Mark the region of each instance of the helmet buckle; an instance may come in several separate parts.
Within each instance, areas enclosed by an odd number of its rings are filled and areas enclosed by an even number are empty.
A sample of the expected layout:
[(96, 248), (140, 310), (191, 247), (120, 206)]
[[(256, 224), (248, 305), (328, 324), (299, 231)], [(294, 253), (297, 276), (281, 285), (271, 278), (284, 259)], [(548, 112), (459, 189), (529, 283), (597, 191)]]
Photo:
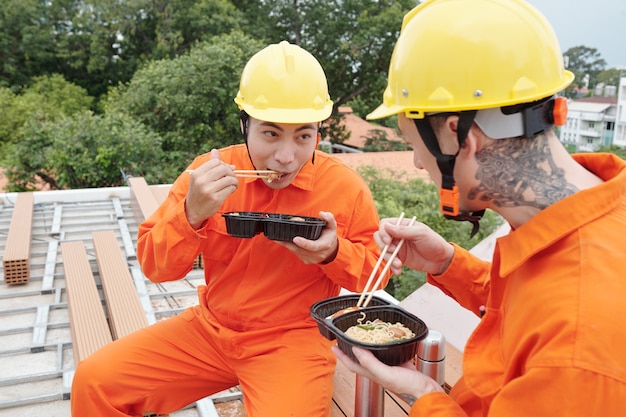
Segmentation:
[(457, 185), (453, 185), (451, 189), (440, 188), (440, 206), (441, 210), (444, 215), (453, 216), (457, 216), (459, 213), (459, 194)]

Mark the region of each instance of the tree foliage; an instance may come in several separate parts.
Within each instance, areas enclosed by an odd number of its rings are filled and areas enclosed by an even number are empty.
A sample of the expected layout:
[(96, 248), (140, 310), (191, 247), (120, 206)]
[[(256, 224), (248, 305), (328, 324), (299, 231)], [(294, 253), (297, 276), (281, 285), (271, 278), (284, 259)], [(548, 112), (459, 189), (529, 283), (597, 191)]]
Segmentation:
[(568, 49), (564, 54), (567, 64), (567, 69), (573, 72), (575, 76), (574, 82), (566, 89), (565, 94), (569, 97), (576, 97), (576, 91), (584, 87), (586, 82), (588, 88), (592, 88), (597, 84), (599, 75), (606, 67), (606, 62), (601, 56), (597, 49), (584, 46), (577, 46)]
[(58, 0), (46, 2), (35, 0), (0, 0), (0, 61), (4, 64), (0, 68), (0, 86), (6, 86), (16, 91), (28, 84), (33, 77), (60, 73), (68, 80), (86, 89), (94, 98), (105, 94), (110, 86), (128, 81), (139, 67), (150, 60), (174, 57), (188, 50), (195, 41), (209, 38), (238, 28), (243, 16), (229, 0)]
[(389, 140), (385, 131), (376, 129), (374, 129), (369, 131), (368, 135), (364, 144), (363, 151), (368, 152), (402, 151), (411, 150), (410, 144), (409, 146), (405, 141)]
[[(117, 186), (124, 185), (123, 173), (130, 173), (145, 177), (148, 182), (155, 183), (161, 178), (163, 167), (153, 163), (163, 159), (160, 143), (160, 137), (135, 120), (126, 115), (114, 112), (104, 115), (95, 115), (89, 111), (82, 111), (57, 121), (44, 121), (30, 120), (24, 130), (24, 139), (12, 145), (7, 156), (11, 161), (11, 167), (4, 173), (10, 180), (10, 189), (16, 191), (32, 189), (37, 177), (47, 183), (54, 189), (69, 189)], [(36, 154), (30, 151), (37, 148)]]
[(85, 90), (67, 81), (59, 73), (48, 76), (34, 77), (31, 85), (23, 90), (20, 94), (16, 94), (7, 88), (0, 89), (0, 105), (3, 111), (3, 116), (0, 120), (0, 142), (13, 142), (20, 139), (20, 128), (29, 119), (49, 120), (56, 119), (84, 109), (89, 109), (94, 99), (89, 96)]
[(93, 100), (85, 90), (66, 81), (62, 76), (56, 74), (51, 76), (35, 77), (31, 86), (23, 90), (20, 94), (16, 94), (7, 88), (0, 88), (0, 106), (3, 116), (0, 120), (0, 163), (9, 182), (8, 189), (15, 191), (28, 190), (36, 181), (36, 173), (33, 168), (39, 165), (43, 156), (44, 150), (39, 144), (30, 142), (30, 126), (39, 123), (53, 123), (75, 113), (89, 109)]
[(618, 87), (620, 82), (620, 78), (624, 75), (626, 75), (626, 73), (623, 69), (613, 68), (608, 69), (604, 70), (598, 74), (597, 82), (608, 86), (609, 85)]

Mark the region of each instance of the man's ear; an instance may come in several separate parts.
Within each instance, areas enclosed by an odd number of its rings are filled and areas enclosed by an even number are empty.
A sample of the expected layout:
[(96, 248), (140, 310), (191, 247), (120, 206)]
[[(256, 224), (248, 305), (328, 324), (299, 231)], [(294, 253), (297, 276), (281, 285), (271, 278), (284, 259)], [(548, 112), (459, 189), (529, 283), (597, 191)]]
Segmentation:
[(459, 157), (466, 157), (473, 158), (478, 151), (482, 148), (483, 142), (483, 136), (481, 131), (476, 124), (473, 124), (468, 133), (464, 143), (459, 153)]
[(442, 154), (453, 155), (458, 151), (458, 122), (459, 118), (458, 115), (449, 115), (436, 131), (436, 135), (438, 139)]

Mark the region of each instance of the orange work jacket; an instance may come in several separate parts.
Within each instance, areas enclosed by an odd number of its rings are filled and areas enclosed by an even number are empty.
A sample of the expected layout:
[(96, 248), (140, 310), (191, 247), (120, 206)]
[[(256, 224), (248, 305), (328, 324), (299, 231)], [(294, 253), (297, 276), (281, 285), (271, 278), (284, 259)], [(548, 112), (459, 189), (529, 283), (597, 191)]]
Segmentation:
[[(338, 295), (341, 286), (354, 292), (362, 290), (377, 260), (379, 250), (373, 238), (374, 232), (378, 230), (379, 219), (370, 190), (358, 173), (330, 155), (316, 150), (314, 164), (308, 161), (291, 185), (278, 191), (267, 187), (261, 179), (241, 178), (237, 190), (227, 198), (217, 214), (211, 217), (201, 229), (193, 230), (186, 220), (184, 206), (190, 178), (184, 173), (175, 181), (167, 198), (154, 214), (139, 226), (137, 255), (144, 273), (151, 281), (160, 282), (184, 278), (192, 268), (194, 261), (199, 254), (203, 255), (208, 306), (222, 324), (231, 329), (241, 331), (293, 324), (298, 327), (315, 325), (309, 314), (310, 306), (319, 300)], [(333, 212), (336, 220), (339, 244), (336, 258), (327, 264), (306, 265), (288, 250), (261, 234), (249, 239), (232, 237), (227, 233), (223, 213), (244, 211), (279, 213), (318, 217), (319, 211)], [(245, 145), (236, 145), (219, 150), (221, 160), (240, 169), (253, 169)], [(194, 169), (210, 159), (210, 153), (196, 158), (188, 169)], [(389, 273), (382, 285), (387, 285)]]
[(440, 393), (428, 394), (417, 400), (409, 416), (493, 416), (512, 417), (525, 416), (612, 417), (623, 416), (626, 403), (626, 255), (626, 164), (615, 155), (587, 154), (574, 157), (587, 168), (604, 180), (603, 184), (577, 193), (543, 210), (529, 221), (508, 235), (498, 239), (492, 264), (478, 260), (457, 246), (452, 264), (444, 274), (427, 279), (477, 314), (481, 305), (486, 305), (486, 313), (466, 344), (463, 360), (463, 376), (450, 392), (450, 396)]

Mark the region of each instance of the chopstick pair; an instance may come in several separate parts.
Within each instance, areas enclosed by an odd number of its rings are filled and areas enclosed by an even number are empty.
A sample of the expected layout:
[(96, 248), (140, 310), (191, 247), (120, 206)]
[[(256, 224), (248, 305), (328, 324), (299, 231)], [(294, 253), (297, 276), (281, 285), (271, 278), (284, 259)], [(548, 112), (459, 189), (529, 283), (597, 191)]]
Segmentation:
[(268, 179), (273, 178), (277, 178), (281, 175), (279, 172), (271, 170), (234, 170), (235, 177), (248, 178), (255, 178), (259, 177)]
[[(384, 257), (389, 249), (389, 244), (386, 244), (381, 252), (378, 260), (373, 269), (371, 274), (359, 299), (356, 306), (358, 308), (365, 308), (371, 300), (376, 289), (380, 284), (385, 275), (391, 266), (392, 261), (394, 260), (404, 243), (404, 239), (401, 239), (396, 247), (387, 261), (385, 266), (379, 275), (373, 286), (370, 289), (370, 286), (376, 273), (380, 266)], [(403, 211), (394, 225), (400, 225), (404, 217), (405, 213)], [(413, 216), (408, 225), (408, 226), (412, 226), (416, 220), (416, 216)], [(366, 299), (364, 300), (366, 293), (370, 292)]]
[[(241, 178), (258, 178), (275, 179), (280, 178), (281, 174), (279, 172), (271, 170), (234, 170), (235, 176)], [(190, 174), (194, 172), (194, 170), (185, 170), (185, 172)]]

